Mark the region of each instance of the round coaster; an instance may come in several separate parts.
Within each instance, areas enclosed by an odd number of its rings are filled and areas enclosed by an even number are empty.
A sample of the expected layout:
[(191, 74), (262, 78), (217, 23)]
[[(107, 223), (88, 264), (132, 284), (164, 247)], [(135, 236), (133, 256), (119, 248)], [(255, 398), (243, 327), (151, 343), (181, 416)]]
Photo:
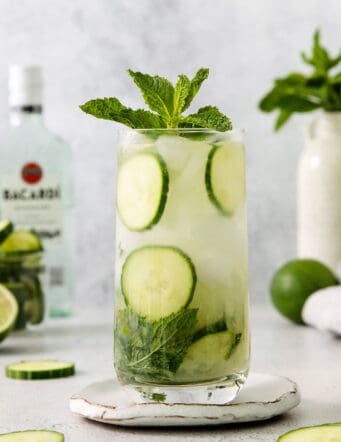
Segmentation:
[(242, 422), (249, 422), (269, 419), (288, 411), (299, 404), (300, 397), (296, 383), (287, 378), (270, 374), (250, 373), (243, 389), (234, 401), (226, 405), (180, 404), (165, 404), (154, 402), (138, 403), (134, 401), (125, 388), (120, 385), (117, 380), (111, 379), (91, 384), (77, 394), (73, 395), (70, 400), (70, 407), (71, 411), (93, 420), (109, 424), (125, 426), (178, 426), (215, 425)]

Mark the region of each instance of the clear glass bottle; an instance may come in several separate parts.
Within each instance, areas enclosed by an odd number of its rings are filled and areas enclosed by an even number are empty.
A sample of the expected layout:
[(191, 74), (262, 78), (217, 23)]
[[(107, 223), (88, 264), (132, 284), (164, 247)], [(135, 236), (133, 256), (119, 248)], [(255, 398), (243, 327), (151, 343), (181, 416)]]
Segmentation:
[(69, 316), (72, 312), (72, 299), (73, 285), (71, 231), (72, 209), (72, 155), (70, 147), (59, 137), (52, 133), (44, 126), (42, 118), (42, 79), (40, 66), (23, 66), (15, 65), (10, 68), (9, 85), (10, 129), (8, 134), (0, 143), (1, 160), (0, 167), (0, 217), (9, 219), (14, 223), (16, 228), (35, 230), (43, 239), (45, 270), (42, 278), (49, 316), (54, 317)]

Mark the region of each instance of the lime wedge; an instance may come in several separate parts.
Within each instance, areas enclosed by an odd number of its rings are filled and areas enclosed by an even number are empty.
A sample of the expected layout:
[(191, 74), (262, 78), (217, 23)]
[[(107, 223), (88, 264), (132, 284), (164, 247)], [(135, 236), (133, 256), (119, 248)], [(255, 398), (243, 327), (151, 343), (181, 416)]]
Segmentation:
[(19, 255), (36, 252), (39, 252), (43, 250), (42, 244), (40, 239), (38, 235), (32, 231), (20, 230), (16, 230), (11, 233), (0, 246), (0, 250), (3, 254), (8, 255)]
[(0, 342), (3, 340), (14, 325), (18, 315), (18, 304), (16, 299), (14, 295), (4, 286), (0, 283)]
[(0, 244), (4, 241), (13, 230), (13, 223), (10, 221), (5, 219), (5, 220), (0, 221)]

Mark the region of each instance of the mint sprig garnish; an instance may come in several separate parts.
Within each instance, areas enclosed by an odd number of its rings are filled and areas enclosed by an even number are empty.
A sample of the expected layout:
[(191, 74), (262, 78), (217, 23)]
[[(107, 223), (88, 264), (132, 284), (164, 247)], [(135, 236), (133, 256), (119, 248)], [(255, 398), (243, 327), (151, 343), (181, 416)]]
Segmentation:
[(330, 112), (341, 111), (341, 70), (337, 74), (330, 72), (341, 63), (341, 51), (336, 57), (332, 57), (327, 50), (320, 44), (320, 33), (317, 29), (314, 34), (312, 52), (310, 57), (304, 53), (301, 54), (303, 61), (313, 69), (309, 75), (295, 72), (281, 78), (275, 79), (273, 88), (263, 97), (259, 104), (260, 109), (265, 112), (279, 111), (275, 126), (275, 130), (279, 130), (290, 118), (295, 113), (299, 113), (310, 112), (320, 108)]
[(210, 69), (200, 68), (191, 81), (185, 74), (179, 75), (175, 86), (168, 80), (159, 76), (153, 76), (130, 70), (128, 72), (136, 85), (140, 90), (144, 99), (150, 110), (139, 109), (135, 110), (125, 106), (115, 97), (91, 100), (80, 106), (83, 111), (98, 118), (116, 121), (134, 129), (159, 128), (206, 128), (221, 131), (232, 130), (232, 124), (229, 118), (223, 114), (214, 106), (207, 106), (200, 108), (195, 114), (182, 115), (188, 108), (199, 90), (202, 84), (208, 77)]
[(189, 347), (193, 341), (195, 327), (197, 320), (197, 309), (183, 309), (164, 318), (156, 321), (150, 322), (135, 313), (129, 309), (124, 309), (117, 313), (115, 328), (115, 346), (119, 356), (117, 359), (121, 370), (127, 373), (131, 373), (148, 378), (154, 382), (169, 380), (173, 374), (177, 371), (185, 356)]

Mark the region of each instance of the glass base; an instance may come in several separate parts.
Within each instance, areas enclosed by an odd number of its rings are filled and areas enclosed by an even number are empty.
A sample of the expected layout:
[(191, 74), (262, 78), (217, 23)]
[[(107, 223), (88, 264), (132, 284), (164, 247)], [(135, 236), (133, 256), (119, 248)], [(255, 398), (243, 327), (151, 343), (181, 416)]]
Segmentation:
[(137, 403), (147, 403), (156, 402), (172, 404), (176, 403), (185, 404), (206, 404), (210, 405), (219, 404), (226, 404), (230, 402), (234, 399), (245, 382), (247, 376), (243, 375), (234, 375), (208, 383), (196, 384), (165, 385), (143, 384), (125, 385), (125, 386), (133, 400)]

